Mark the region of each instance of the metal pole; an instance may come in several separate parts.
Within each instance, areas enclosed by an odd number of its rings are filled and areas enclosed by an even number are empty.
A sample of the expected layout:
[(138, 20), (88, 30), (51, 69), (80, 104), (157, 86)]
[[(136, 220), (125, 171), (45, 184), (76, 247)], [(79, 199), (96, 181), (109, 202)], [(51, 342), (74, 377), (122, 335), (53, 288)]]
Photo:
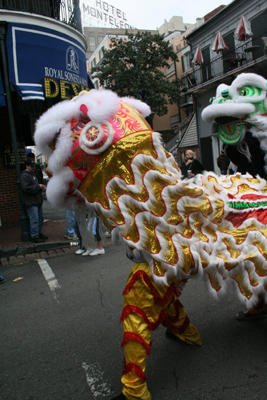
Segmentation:
[(18, 193), (19, 203), (21, 215), (20, 217), (21, 225), (21, 240), (25, 242), (30, 240), (30, 232), (29, 219), (24, 206), (22, 202), (22, 196), (20, 184), (20, 168), (18, 152), (17, 143), (16, 128), (15, 130), (14, 116), (11, 97), (11, 93), (8, 74), (8, 66), (7, 59), (5, 42), (6, 36), (6, 23), (0, 23), (0, 49), (2, 61), (3, 71), (3, 81), (5, 89), (6, 95), (6, 101), (8, 112), (12, 142), (14, 154), (15, 161), (16, 177), (16, 181)]

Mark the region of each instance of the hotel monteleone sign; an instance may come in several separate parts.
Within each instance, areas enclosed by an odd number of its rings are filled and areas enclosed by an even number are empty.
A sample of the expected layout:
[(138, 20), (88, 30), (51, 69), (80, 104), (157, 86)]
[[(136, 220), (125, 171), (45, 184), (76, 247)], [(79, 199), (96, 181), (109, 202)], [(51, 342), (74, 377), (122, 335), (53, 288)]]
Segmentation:
[(91, 0), (92, 6), (82, 2), (82, 7), (83, 25), (86, 26), (86, 25), (93, 26), (110, 27), (122, 29), (136, 29), (132, 26), (128, 24), (126, 13), (103, 0), (94, 0), (96, 1)]

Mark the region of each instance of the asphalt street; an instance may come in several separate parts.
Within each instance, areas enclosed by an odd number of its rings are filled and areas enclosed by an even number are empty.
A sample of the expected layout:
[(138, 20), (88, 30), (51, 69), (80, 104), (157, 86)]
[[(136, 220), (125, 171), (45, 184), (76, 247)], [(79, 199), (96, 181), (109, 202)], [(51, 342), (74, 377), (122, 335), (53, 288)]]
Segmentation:
[[(73, 254), (52, 257), (47, 260), (37, 260), (1, 268), (7, 283), (0, 285), (1, 346), (0, 381), (0, 400), (108, 400), (121, 392), (120, 376), (123, 364), (123, 352), (120, 347), (122, 339), (122, 329), (119, 322), (123, 299), (122, 294), (132, 263), (126, 258), (123, 246), (106, 246), (106, 254), (98, 257), (84, 257)], [(151, 355), (147, 359), (148, 384), (153, 400), (262, 400), (266, 398), (267, 381), (266, 377), (267, 367), (267, 319), (247, 322), (240, 322), (235, 319), (235, 313), (244, 308), (232, 290), (223, 300), (218, 301), (212, 298), (200, 278), (190, 280), (184, 290), (181, 299), (191, 321), (201, 331), (203, 347), (194, 347), (165, 338), (165, 328), (159, 327), (152, 337)]]

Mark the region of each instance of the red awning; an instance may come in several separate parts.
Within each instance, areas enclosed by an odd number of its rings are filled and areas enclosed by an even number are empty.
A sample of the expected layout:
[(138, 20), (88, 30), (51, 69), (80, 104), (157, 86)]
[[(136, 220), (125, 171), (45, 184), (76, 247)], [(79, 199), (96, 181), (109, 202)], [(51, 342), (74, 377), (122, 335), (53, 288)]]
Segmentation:
[(216, 52), (218, 54), (223, 50), (228, 50), (228, 47), (225, 42), (221, 33), (219, 31), (216, 36), (216, 38), (212, 47), (212, 50)]
[(251, 30), (250, 23), (246, 20), (244, 16), (242, 15), (239, 23), (236, 29), (234, 37), (239, 41), (245, 41), (250, 38), (253, 34)]
[(200, 66), (203, 62), (204, 61), (202, 53), (200, 47), (200, 45), (198, 45), (196, 52), (192, 61), (193, 63), (194, 64)]

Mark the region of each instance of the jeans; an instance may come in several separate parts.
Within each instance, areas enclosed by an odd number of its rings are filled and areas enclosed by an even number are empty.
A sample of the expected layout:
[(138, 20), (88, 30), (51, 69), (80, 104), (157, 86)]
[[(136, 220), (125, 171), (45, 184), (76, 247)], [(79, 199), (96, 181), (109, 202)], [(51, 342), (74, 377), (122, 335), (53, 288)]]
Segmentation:
[(221, 170), (221, 174), (223, 175), (227, 175), (227, 170)]
[(42, 206), (29, 206), (28, 209), (29, 219), (30, 217), (31, 236), (32, 238), (36, 238), (39, 237), (39, 234), (42, 233), (43, 217), (43, 213)]
[(98, 217), (95, 217), (93, 221), (91, 217), (89, 220), (87, 229), (90, 231), (92, 228), (92, 233), (93, 233), (97, 241), (98, 242), (102, 240), (99, 231), (99, 222)]
[(65, 208), (66, 220), (66, 228), (64, 232), (66, 235), (73, 236), (75, 235), (75, 231), (74, 228), (76, 217), (74, 212), (69, 210)]

